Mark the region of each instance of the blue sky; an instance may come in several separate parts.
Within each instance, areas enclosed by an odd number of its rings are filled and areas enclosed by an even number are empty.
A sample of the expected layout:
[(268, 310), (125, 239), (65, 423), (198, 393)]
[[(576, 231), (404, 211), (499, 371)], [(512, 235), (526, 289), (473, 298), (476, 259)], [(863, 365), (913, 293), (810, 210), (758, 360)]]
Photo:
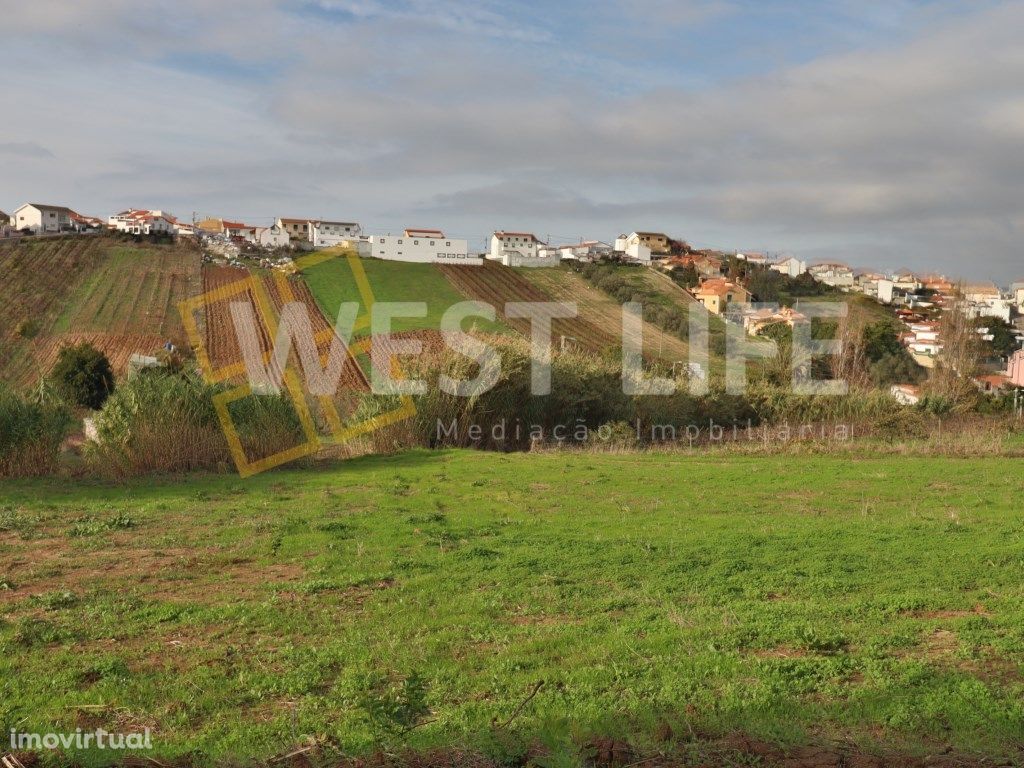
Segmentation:
[(408, 226), (437, 226), (479, 245), (493, 228), (529, 229), (557, 241), (611, 237), (634, 228), (658, 229), (700, 245), (797, 253), (808, 258), (842, 258), (861, 266), (926, 268), (1004, 282), (1024, 276), (1020, 239), (1024, 221), (1018, 202), (1024, 168), (1024, 56), (1016, 36), (1024, 26), (1024, 2), (995, 2), (664, 0), (542, 3), (350, 0), (92, 1), (41, 0), (4, 12), (18, 34), (4, 41), (0, 57), (16, 106), (0, 122), (0, 209), (9, 210), (28, 200), (63, 203), (97, 216), (132, 205), (266, 222), (278, 215), (357, 219), (370, 231), (389, 232)]

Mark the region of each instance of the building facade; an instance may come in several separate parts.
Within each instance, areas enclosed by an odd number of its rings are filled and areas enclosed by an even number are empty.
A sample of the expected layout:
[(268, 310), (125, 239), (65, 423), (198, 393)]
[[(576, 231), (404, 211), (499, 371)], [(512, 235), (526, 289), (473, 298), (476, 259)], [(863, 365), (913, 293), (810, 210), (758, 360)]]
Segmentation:
[[(478, 265), (483, 263), (481, 258), (468, 255), (468, 240), (448, 237), (438, 230), (406, 230), (400, 235), (372, 235), (367, 238), (369, 245), (369, 256), (386, 260), (420, 263), (473, 264)], [(420, 232), (431, 232), (426, 236), (420, 236)]]
[(543, 243), (531, 233), (523, 232), (495, 231), (491, 238), (488, 258), (504, 262), (512, 258), (537, 258), (538, 250)]
[(17, 230), (23, 230), (27, 229), (37, 234), (56, 233), (76, 230), (72, 218), (74, 212), (67, 207), (30, 203), (22, 206), (15, 210), (11, 217), (11, 225)]

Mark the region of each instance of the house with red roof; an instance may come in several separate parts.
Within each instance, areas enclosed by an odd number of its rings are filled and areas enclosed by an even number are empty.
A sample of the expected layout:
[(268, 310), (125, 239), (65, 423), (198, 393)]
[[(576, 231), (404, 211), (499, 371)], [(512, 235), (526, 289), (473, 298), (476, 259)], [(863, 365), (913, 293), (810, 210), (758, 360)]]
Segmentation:
[(167, 212), (160, 210), (136, 209), (128, 209), (108, 217), (107, 226), (117, 231), (139, 235), (164, 234), (176, 234), (177, 226), (177, 221), (174, 216)]

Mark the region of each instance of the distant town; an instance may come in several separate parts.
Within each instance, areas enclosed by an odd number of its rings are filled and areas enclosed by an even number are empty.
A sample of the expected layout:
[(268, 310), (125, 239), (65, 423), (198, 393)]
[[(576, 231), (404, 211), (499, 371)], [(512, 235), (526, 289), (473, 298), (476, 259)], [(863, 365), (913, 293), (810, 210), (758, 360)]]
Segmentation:
[[(942, 275), (901, 270), (884, 272), (835, 261), (806, 262), (793, 255), (771, 256), (763, 252), (702, 249), (662, 232), (633, 231), (619, 235), (613, 242), (583, 239), (575, 243), (550, 244), (528, 231), (494, 230), (487, 252), (472, 252), (467, 239), (455, 238), (436, 228), (406, 228), (400, 233), (367, 234), (358, 222), (282, 216), (266, 227), (215, 217), (184, 221), (167, 211), (129, 208), (103, 218), (84, 215), (62, 205), (27, 203), (7, 214), (0, 210), (0, 239), (11, 239), (116, 232), (131, 236), (168, 239), (192, 238), (202, 250), (204, 262), (243, 267), (245, 261), (256, 261), (261, 267), (292, 270), (292, 252), (347, 246), (363, 257), (399, 262), (474, 265), (490, 261), (517, 268), (540, 268), (613, 261), (666, 272), (711, 314), (741, 325), (751, 336), (774, 324), (792, 325), (805, 320), (798, 305), (771, 308), (750, 281), (755, 272), (777, 274), (792, 281), (825, 286), (837, 292), (862, 295), (892, 309), (904, 329), (899, 339), (917, 364), (932, 369), (945, 344), (940, 319), (943, 311), (956, 311), (974, 322), (981, 340), (992, 342), (999, 331), (1008, 338), (1001, 356), (985, 361), (984, 372), (974, 380), (981, 390), (992, 393), (1024, 384), (1024, 278), (1005, 287), (991, 282), (967, 282)], [(915, 404), (921, 394), (917, 385), (893, 385), (892, 395), (905, 404)]]

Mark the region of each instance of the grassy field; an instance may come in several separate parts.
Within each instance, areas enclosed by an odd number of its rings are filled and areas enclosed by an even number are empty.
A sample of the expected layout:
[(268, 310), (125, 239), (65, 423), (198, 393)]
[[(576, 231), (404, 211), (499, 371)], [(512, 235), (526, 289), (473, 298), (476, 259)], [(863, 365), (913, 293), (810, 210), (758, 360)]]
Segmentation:
[(0, 730), (64, 732), (97, 727), (129, 732), (150, 726), (158, 759), (198, 754), (200, 764), (285, 753), (308, 735), (348, 752), (457, 745), (513, 761), (531, 749), (551, 752), (548, 764), (570, 764), (595, 734), (631, 742), (640, 756), (733, 732), (788, 745), (848, 738), (868, 749), (954, 750), (977, 757), (1019, 754), (1024, 726), (1024, 529), (1020, 461), (1005, 459), (689, 457), (669, 454), (493, 454), (470, 452), (416, 452), (240, 479), (227, 476), (141, 481), (121, 487), (68, 480), (7, 482), (0, 487)]
[[(440, 330), (442, 316), (449, 307), (466, 299), (448, 282), (435, 265), (386, 261), (378, 259), (360, 259), (376, 301), (394, 302), (427, 302), (427, 316), (420, 318), (394, 318), (392, 325), (393, 331)], [(303, 276), (320, 306), (332, 323), (337, 317), (338, 309), (343, 302), (355, 302), (363, 304), (351, 270), (345, 257), (329, 260), (304, 271)], [(472, 325), (485, 332), (501, 332), (505, 330), (500, 322), (491, 323), (481, 318), (474, 318), (463, 324), (466, 330)]]

